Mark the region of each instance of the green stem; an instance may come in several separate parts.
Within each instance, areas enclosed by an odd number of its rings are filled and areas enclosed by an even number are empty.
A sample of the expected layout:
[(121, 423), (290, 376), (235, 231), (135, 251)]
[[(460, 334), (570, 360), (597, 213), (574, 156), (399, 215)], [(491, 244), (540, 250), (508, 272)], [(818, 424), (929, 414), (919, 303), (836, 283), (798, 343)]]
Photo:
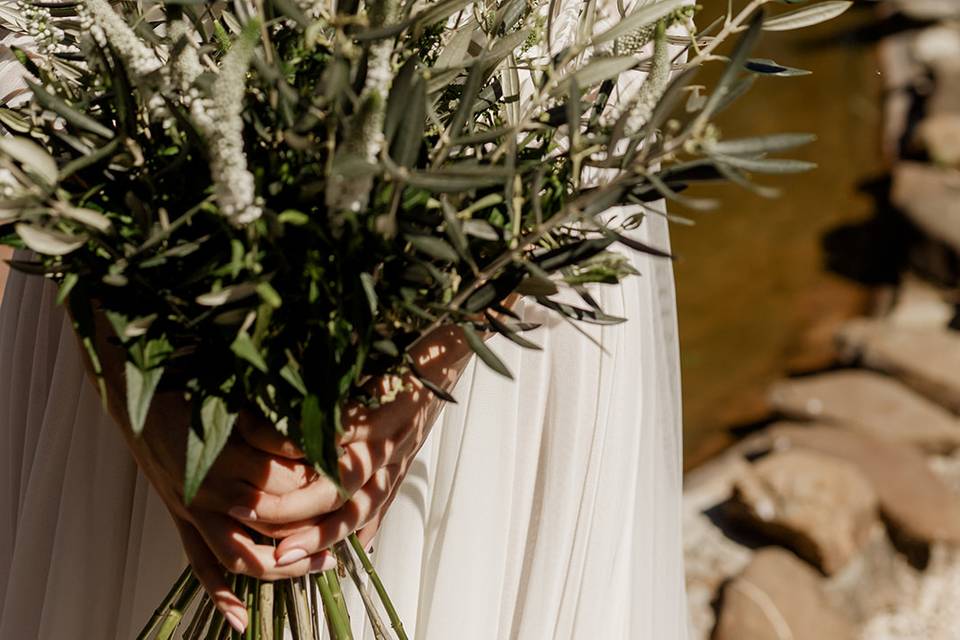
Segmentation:
[(372, 563), (366, 553), (356, 534), (351, 534), (348, 539), (361, 564), (368, 575), (386, 611), (394, 630), (397, 635), (399, 640), (408, 640), (404, 630), (402, 622), (379, 576), (374, 568)]
[(138, 635), (135, 640), (144, 640), (152, 634), (161, 624), (174, 602), (185, 588), (192, 577), (192, 569), (188, 566), (181, 574), (162, 601), (148, 622)]
[(315, 638), (313, 631), (313, 624), (311, 619), (312, 611), (308, 599), (307, 584), (305, 578), (300, 578), (290, 581), (290, 601), (292, 613), (292, 626), (296, 628), (295, 635), (299, 640), (320, 640)]
[(283, 640), (282, 635), (275, 635), (275, 616), (279, 616), (279, 612), (274, 608), (274, 586), (272, 582), (266, 581), (260, 581), (259, 585), (258, 602), (258, 630), (255, 636), (256, 640), (273, 640), (276, 638)]
[(335, 553), (354, 583), (361, 597), (376, 640), (387, 640), (388, 636), (383, 622), (367, 587), (363, 582), (358, 569), (357, 564), (346, 542), (341, 541), (336, 544), (334, 548)]
[(170, 640), (182, 621), (184, 613), (200, 589), (200, 583), (191, 573), (190, 577), (184, 589), (171, 609), (168, 610), (154, 639), (155, 640)]
[(212, 624), (212, 618), (215, 611), (213, 601), (208, 596), (204, 595), (203, 600), (189, 627), (183, 636), (184, 640), (201, 640), (201, 635), (208, 624)]
[(250, 587), (247, 592), (246, 601), (248, 616), (248, 625), (245, 632), (245, 640), (257, 640), (259, 628), (259, 581), (256, 579), (250, 579)]
[(332, 640), (352, 640), (352, 635), (349, 624), (349, 620), (343, 616), (328, 579), (328, 574), (336, 572), (331, 570), (313, 576), (321, 597), (324, 611)]
[(349, 613), (340, 583), (338, 569), (327, 571), (327, 581), (340, 614), (347, 624), (347, 628), (350, 629), (350, 618)]
[(275, 583), (273, 591), (274, 591), (275, 612), (273, 618), (273, 632), (275, 640), (283, 640), (286, 627), (287, 611), (286, 604), (284, 583)]
[(226, 620), (222, 614), (218, 612), (215, 612), (214, 616), (204, 640), (217, 640), (220, 636), (223, 629), (226, 624)]

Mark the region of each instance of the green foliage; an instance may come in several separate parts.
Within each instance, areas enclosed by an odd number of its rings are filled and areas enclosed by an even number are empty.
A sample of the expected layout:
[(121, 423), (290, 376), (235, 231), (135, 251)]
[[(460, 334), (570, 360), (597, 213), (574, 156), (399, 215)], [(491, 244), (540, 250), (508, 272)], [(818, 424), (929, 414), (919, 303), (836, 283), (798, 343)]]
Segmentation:
[[(76, 312), (91, 300), (108, 316), (127, 355), (127, 400), (132, 427), (139, 433), (155, 392), (163, 386), (187, 392), (195, 413), (187, 450), (186, 498), (190, 500), (225, 442), (240, 410), (258, 411), (299, 441), (317, 467), (335, 479), (340, 407), (366, 376), (412, 368), (408, 347), (442, 324), (460, 324), (470, 345), (488, 366), (508, 377), (510, 371), (480, 336), (487, 330), (536, 349), (521, 333), (530, 327), (491, 314), (511, 292), (523, 293), (572, 320), (608, 324), (622, 321), (597, 308), (585, 286), (616, 283), (635, 272), (621, 248), (665, 256), (630, 236), (652, 200), (664, 197), (701, 209), (713, 204), (680, 194), (694, 180), (726, 178), (754, 189), (748, 174), (805, 171), (809, 164), (767, 157), (807, 141), (804, 137), (779, 135), (724, 142), (711, 118), (744, 92), (755, 75), (794, 75), (798, 70), (748, 56), (761, 31), (803, 26), (834, 16), (850, 3), (822, 2), (764, 21), (759, 0), (699, 34), (691, 32), (693, 9), (678, 1), (642, 3), (605, 32), (594, 26), (593, 3), (585, 3), (579, 36), (555, 43), (555, 3), (524, 1), (469, 6), (467, 0), (344, 2), (278, 0), (155, 4), (85, 0), (46, 12), (55, 28), (37, 55), (20, 58), (33, 77), (34, 101), (0, 110), (0, 123), (11, 136), (0, 138), (0, 215), (6, 243), (32, 248), (37, 261), (19, 266), (59, 281), (62, 297)], [(679, 109), (680, 97), (692, 93), (693, 68), (716, 59), (729, 68), (706, 98)], [(617, 81), (653, 68), (639, 99), (606, 104)], [(564, 286), (583, 295), (584, 308), (551, 299)], [(92, 321), (75, 324), (93, 358)], [(732, 36), (739, 39), (730, 59), (717, 55), (717, 47)], [(603, 214), (621, 204), (635, 207), (623, 222)], [(39, 29), (28, 20), (3, 26), (38, 37)]]

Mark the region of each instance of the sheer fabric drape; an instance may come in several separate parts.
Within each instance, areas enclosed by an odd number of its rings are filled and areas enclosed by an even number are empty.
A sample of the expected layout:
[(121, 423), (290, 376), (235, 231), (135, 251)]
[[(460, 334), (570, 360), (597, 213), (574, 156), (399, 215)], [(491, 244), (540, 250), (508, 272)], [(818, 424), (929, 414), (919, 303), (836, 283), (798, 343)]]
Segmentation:
[[(496, 336), (490, 343), (513, 371), (516, 381), (504, 379), (474, 360), (453, 392), (460, 402), (446, 407), (412, 468), (375, 542), (374, 559), (412, 637), (431, 640), (558, 639), (580, 638), (674, 640), (687, 638), (680, 527), (681, 464), (679, 367), (673, 275), (668, 261), (627, 253), (640, 274), (619, 287), (599, 287), (593, 292), (607, 312), (630, 320), (617, 326), (572, 326), (525, 300), (518, 309), (526, 321), (544, 324), (528, 336), (543, 346), (543, 351), (528, 351)], [(80, 351), (49, 282), (13, 273), (0, 309), (0, 640), (89, 638), (127, 640), (134, 637), (185, 563), (176, 534), (162, 504), (137, 469), (84, 372)], [(669, 242), (665, 219), (649, 215), (632, 235), (652, 245), (667, 249)], [(7, 48), (0, 51), (0, 95), (25, 99)], [(357, 595), (347, 586), (357, 637), (371, 639)], [(568, 3), (561, 11), (569, 23), (578, 13)]]

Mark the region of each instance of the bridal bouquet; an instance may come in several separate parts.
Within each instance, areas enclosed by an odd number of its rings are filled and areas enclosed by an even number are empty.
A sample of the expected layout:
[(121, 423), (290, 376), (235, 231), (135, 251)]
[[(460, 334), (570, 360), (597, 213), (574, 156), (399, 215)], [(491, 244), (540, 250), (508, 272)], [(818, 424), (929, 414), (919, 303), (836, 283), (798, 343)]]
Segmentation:
[[(837, 16), (852, 3), (824, 1), (766, 18), (757, 0), (696, 32), (685, 0), (641, 1), (602, 24), (594, 0), (584, 2), (560, 39), (557, 1), (383, 0), (77, 1), (19, 2), (0, 11), (4, 27), (33, 37), (36, 51), (14, 51), (27, 71), (31, 100), (0, 111), (0, 220), (5, 244), (33, 250), (35, 257), (12, 265), (55, 281), (97, 372), (94, 313), (104, 313), (125, 356), (126, 402), (130, 426), (139, 434), (157, 388), (180, 389), (194, 409), (186, 454), (185, 500), (194, 496), (242, 410), (255, 411), (296, 442), (317, 469), (337, 481), (340, 410), (346, 400), (390, 402), (361, 392), (370, 376), (418, 371), (408, 349), (433, 329), (455, 323), (483, 362), (507, 377), (511, 373), (483, 339), (490, 331), (532, 349), (523, 324), (502, 301), (520, 293), (576, 322), (617, 323), (590, 296), (588, 283), (615, 284), (634, 272), (615, 245), (664, 256), (628, 235), (648, 215), (666, 215), (651, 202), (666, 198), (698, 210), (715, 203), (680, 193), (693, 181), (725, 179), (768, 194), (747, 175), (806, 170), (809, 163), (767, 157), (810, 140), (798, 133), (724, 141), (712, 118), (746, 90), (757, 73), (786, 77), (803, 71), (748, 56), (761, 31), (797, 28)], [(272, 584), (238, 577), (235, 588), (250, 605), (249, 638), (312, 638), (321, 605), (333, 637), (350, 637), (336, 569), (324, 575)], [(226, 638), (228, 630), (187, 571), (140, 637), (170, 638), (190, 610), (184, 637)], [(406, 636), (361, 545), (340, 544), (336, 554), (365, 594), (359, 574), (365, 569), (398, 636)], [(722, 59), (727, 70), (708, 94), (692, 80), (698, 65)], [(625, 73), (647, 71), (640, 88), (610, 101)], [(551, 298), (562, 287), (575, 290), (584, 302), (576, 306)], [(374, 600), (364, 599), (378, 636), (387, 636)], [(614, 205), (636, 205), (621, 217), (600, 216)], [(716, 52), (733, 35), (739, 40), (727, 58)], [(427, 379), (422, 382), (442, 399), (455, 400)]]

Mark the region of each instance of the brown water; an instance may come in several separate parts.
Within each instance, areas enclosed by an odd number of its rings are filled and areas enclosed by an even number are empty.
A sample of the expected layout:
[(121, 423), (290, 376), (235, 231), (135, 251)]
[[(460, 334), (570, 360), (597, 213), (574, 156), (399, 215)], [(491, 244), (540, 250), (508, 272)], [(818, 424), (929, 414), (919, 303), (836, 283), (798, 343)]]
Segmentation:
[[(760, 178), (784, 190), (781, 198), (767, 201), (730, 185), (699, 189), (697, 195), (716, 195), (724, 200), (720, 211), (695, 215), (696, 226), (672, 228), (678, 286), (687, 460), (690, 465), (728, 443), (727, 427), (764, 417), (763, 395), (767, 385), (793, 367), (817, 366), (817, 349), (809, 347), (802, 338), (833, 316), (854, 313), (865, 303), (864, 291), (825, 271), (821, 239), (826, 232), (842, 224), (864, 220), (873, 214), (873, 199), (858, 190), (858, 184), (885, 172), (880, 153), (880, 77), (872, 44), (847, 37), (850, 32), (869, 23), (874, 15), (870, 10), (858, 10), (830, 24), (802, 31), (766, 35), (754, 56), (774, 59), (783, 64), (812, 70), (814, 75), (796, 78), (760, 78), (748, 95), (722, 116), (720, 123), (727, 138), (789, 131), (814, 132), (819, 141), (791, 155), (819, 163), (819, 170), (798, 176)], [(818, 340), (805, 341), (825, 345), (829, 338), (822, 330)]]

